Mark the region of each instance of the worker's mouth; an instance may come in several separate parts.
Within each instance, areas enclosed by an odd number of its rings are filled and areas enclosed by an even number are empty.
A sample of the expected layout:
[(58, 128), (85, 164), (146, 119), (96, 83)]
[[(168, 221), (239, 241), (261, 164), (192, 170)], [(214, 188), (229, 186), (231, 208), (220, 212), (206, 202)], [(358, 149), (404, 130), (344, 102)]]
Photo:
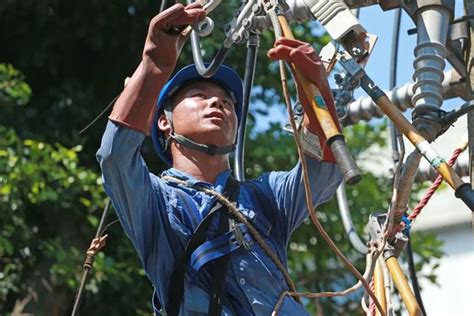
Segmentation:
[(223, 113), (216, 111), (209, 113), (205, 115), (205, 118), (215, 119), (217, 120), (226, 121), (225, 116)]

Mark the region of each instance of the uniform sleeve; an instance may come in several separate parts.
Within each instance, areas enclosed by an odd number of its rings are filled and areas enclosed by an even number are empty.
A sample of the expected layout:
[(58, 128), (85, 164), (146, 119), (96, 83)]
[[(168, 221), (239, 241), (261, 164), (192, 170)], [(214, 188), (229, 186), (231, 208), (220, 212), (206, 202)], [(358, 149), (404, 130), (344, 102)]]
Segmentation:
[[(267, 179), (269, 188), (275, 199), (279, 214), (279, 218), (283, 225), (282, 226), (286, 231), (285, 239), (288, 240), (294, 230), (301, 224), (308, 214), (306, 204), (305, 190), (303, 180), (301, 163), (299, 162), (293, 169), (287, 172), (270, 172)], [(307, 157), (306, 159), (308, 168), (314, 207), (327, 201), (333, 196), (342, 179), (338, 166), (333, 163), (320, 161)]]
[[(162, 181), (157, 177), (149, 173), (148, 169), (140, 153), (140, 148), (145, 136), (143, 133), (119, 126), (109, 120), (102, 141), (101, 146), (97, 153), (97, 159), (101, 167), (104, 187), (111, 200), (125, 232), (135, 247), (147, 273), (155, 274), (156, 259), (161, 256), (171, 257), (171, 248), (166, 231), (168, 223), (162, 185)], [(155, 275), (148, 275), (153, 279)]]

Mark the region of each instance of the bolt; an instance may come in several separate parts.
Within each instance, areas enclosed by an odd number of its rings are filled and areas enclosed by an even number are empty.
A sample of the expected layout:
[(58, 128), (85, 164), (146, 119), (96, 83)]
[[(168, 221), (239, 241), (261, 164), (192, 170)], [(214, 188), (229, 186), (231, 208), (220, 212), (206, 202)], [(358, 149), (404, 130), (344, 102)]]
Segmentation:
[(339, 74), (335, 74), (334, 77), (335, 81), (337, 85), (341, 85), (343, 81), (343, 77)]
[(357, 43), (352, 47), (351, 51), (353, 56), (358, 57), (362, 56), (363, 55), (365, 51), (363, 47), (358, 43)]
[(260, 5), (256, 4), (255, 3), (252, 7), (252, 12), (257, 15), (261, 13), (262, 7)]
[(249, 29), (252, 25), (252, 22), (248, 19), (247, 18), (242, 21), (242, 25), (245, 29)]
[(240, 43), (242, 40), (242, 35), (238, 33), (236, 33), (232, 35), (232, 39), (234, 42), (235, 43)]

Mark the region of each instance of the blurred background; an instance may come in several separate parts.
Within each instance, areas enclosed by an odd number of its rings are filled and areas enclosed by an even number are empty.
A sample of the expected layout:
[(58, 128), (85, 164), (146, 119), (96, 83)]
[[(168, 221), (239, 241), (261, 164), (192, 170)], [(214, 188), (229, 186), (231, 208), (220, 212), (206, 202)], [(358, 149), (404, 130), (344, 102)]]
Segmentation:
[[(132, 0), (68, 2), (64, 1), (2, 0), (0, 7), (0, 314), (69, 315), (81, 277), (84, 254), (95, 234), (106, 199), (95, 157), (106, 122), (106, 114), (83, 133), (78, 133), (121, 91), (126, 77), (131, 75), (139, 63), (149, 21), (160, 9), (160, 1)], [(441, 202), (431, 201), (415, 227), (411, 237), (425, 306), (429, 315), (468, 315), (472, 293), (473, 238), (470, 232), (470, 213), (466, 206), (456, 203), (451, 189), (445, 188)], [(269, 62), (265, 55), (273, 42), (273, 34), (265, 31), (261, 39), (245, 152), (245, 174), (248, 179), (270, 170), (288, 170), (298, 161), (292, 137), (281, 128), (287, 121), (282, 96), (277, 64)], [(129, 242), (118, 223), (108, 229), (107, 246), (98, 255), (80, 310), (82, 315), (150, 315), (152, 289)], [(370, 123), (362, 122), (344, 129), (351, 150), (364, 172), (363, 182), (348, 189), (349, 205), (357, 231), (367, 238), (364, 228), (370, 212), (387, 210), (391, 193), (392, 169), (386, 119), (378, 119)], [(289, 269), (299, 290), (316, 292), (340, 290), (353, 285), (356, 281), (329, 249), (311, 224), (306, 223), (295, 234), (289, 246)], [(369, 74), (383, 89), (388, 87), (393, 12), (370, 6), (361, 10), (359, 19), (369, 32), (379, 36), (379, 41), (366, 69)], [(363, 271), (366, 259), (356, 252), (346, 239), (335, 199), (318, 209), (318, 216), (341, 250)], [(318, 315), (364, 315), (359, 303), (362, 291), (346, 297), (303, 301), (310, 311)], [(228, 1), (211, 14), (217, 26), (211, 37), (202, 40), (206, 59), (211, 58), (222, 43), (224, 34), (219, 27), (231, 19), (232, 10), (241, 6), (239, 1)], [(406, 34), (407, 29), (415, 27), (408, 17), (402, 16), (401, 46), (399, 56), (398, 85), (411, 80), (414, 39)], [(320, 48), (331, 39), (317, 23), (294, 26), (295, 36)], [(444, 157), (448, 156), (466, 129), (465, 121), (460, 120), (453, 134), (443, 134), (439, 147)], [(232, 49), (226, 63), (244, 74), (245, 45)], [(142, 152), (152, 172), (160, 173), (165, 167), (154, 155), (150, 140), (146, 140)], [(187, 44), (179, 59), (179, 67), (192, 63), (190, 48)], [(412, 205), (416, 203), (428, 184), (417, 184), (414, 191)], [(445, 103), (448, 110), (464, 102), (458, 98)], [(462, 15), (462, 1), (456, 1), (456, 15)], [(107, 223), (117, 218), (111, 211)], [(433, 214), (441, 215), (437, 223)]]

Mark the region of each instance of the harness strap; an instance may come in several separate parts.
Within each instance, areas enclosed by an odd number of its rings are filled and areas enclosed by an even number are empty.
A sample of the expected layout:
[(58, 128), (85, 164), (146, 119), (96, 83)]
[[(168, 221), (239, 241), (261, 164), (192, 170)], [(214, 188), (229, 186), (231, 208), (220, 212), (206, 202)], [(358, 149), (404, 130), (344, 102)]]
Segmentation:
[[(211, 283), (211, 290), (209, 303), (208, 308), (208, 315), (213, 316), (220, 316), (222, 311), (222, 305), (221, 296), (224, 290), (224, 286), (230, 257), (227, 253), (225, 256), (221, 256), (214, 261), (210, 271), (212, 276)], [(217, 233), (222, 236), (226, 231), (230, 229), (231, 221), (230, 223), (229, 214), (227, 208), (223, 207), (225, 209), (220, 212), (219, 224)], [(239, 188), (239, 183), (233, 183), (235, 180), (230, 177), (226, 187), (232, 194), (235, 188), (231, 188), (235, 185), (237, 186), (237, 191)], [(238, 198), (235, 196), (233, 200), (234, 201)], [(222, 212), (225, 210), (226, 212)]]
[(236, 230), (234, 229), (224, 234), (213, 240), (207, 241), (197, 248), (192, 254), (190, 264), (193, 272), (197, 272), (203, 266), (210, 261), (211, 261), (226, 255), (240, 248), (245, 244), (249, 245), (254, 242), (245, 225), (241, 224), (238, 224), (239, 228), (243, 235), (241, 241), (235, 234)]
[[(167, 311), (170, 316), (178, 315), (184, 294), (184, 282), (186, 273), (188, 269), (188, 264), (192, 254), (198, 247), (206, 241), (208, 229), (215, 214), (222, 213), (226, 216), (220, 216), (218, 231), (222, 230), (225, 232), (226, 223), (228, 222), (227, 212), (225, 212), (228, 208), (222, 205), (219, 207), (213, 207), (209, 213), (204, 218), (195, 230), (186, 247), (183, 256), (176, 262), (169, 289), (169, 305)], [(240, 189), (239, 182), (231, 177), (229, 179), (225, 186), (224, 195), (228, 197), (230, 201), (236, 201)], [(222, 290), (225, 277), (214, 277), (213, 280), (218, 280), (223, 284), (214, 284), (212, 287), (212, 293), (210, 302), (210, 308), (212, 302), (217, 302), (218, 308), (220, 311), (222, 307), (220, 299), (220, 293), (216, 293), (216, 287), (220, 287)], [(219, 267), (220, 266), (226, 268), (227, 264), (223, 264), (222, 263), (215, 266)], [(214, 271), (215, 273), (219, 272), (220, 275), (222, 273), (218, 271)]]

